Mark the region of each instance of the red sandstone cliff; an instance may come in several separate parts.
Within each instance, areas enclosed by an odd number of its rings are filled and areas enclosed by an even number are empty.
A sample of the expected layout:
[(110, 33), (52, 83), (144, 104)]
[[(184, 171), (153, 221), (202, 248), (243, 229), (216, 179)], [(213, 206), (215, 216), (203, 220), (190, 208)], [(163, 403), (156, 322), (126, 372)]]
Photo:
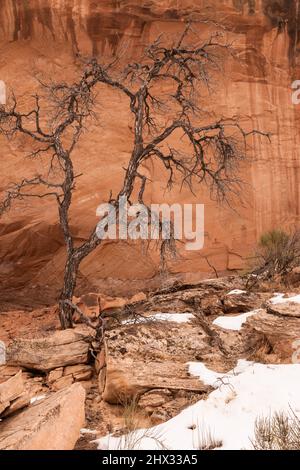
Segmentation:
[[(299, 223), (299, 183), (300, 179), (299, 132), (299, 108), (291, 103), (291, 83), (296, 78), (299, 59), (298, 40), (300, 33), (300, 1), (248, 0), (93, 0), (0, 0), (0, 77), (25, 102), (36, 87), (34, 73), (41, 73), (45, 76), (71, 78), (79, 67), (78, 54), (108, 57), (126, 47), (126, 57), (136, 57), (145, 45), (162, 31), (172, 34), (181, 29), (183, 20), (214, 19), (226, 27), (229, 40), (233, 40), (239, 59), (227, 64), (224, 76), (217, 85), (209, 106), (219, 115), (240, 115), (250, 120), (252, 126), (272, 133), (272, 146), (259, 137), (251, 142), (250, 163), (241, 170), (245, 185), (246, 206), (238, 205), (235, 212), (211, 202), (205, 189), (200, 188), (195, 199), (187, 190), (180, 192), (178, 188), (166, 194), (164, 176), (159, 169), (148, 167), (153, 183), (147, 197), (153, 202), (202, 202), (206, 203), (205, 248), (202, 252), (183, 253), (183, 257), (170, 264), (170, 272), (176, 274), (210, 272), (204, 254), (219, 270), (234, 269), (244, 265), (243, 258), (249, 254), (260, 233), (272, 227), (289, 227)], [(96, 221), (95, 212), (97, 205), (107, 197), (109, 190), (118, 188), (131, 150), (131, 133), (128, 111), (122, 98), (115, 93), (107, 92), (101, 98), (102, 129), (93, 124), (81, 141), (76, 154), (77, 173), (82, 173), (75, 196), (72, 223), (78, 239), (83, 239)], [(0, 220), (0, 279), (3, 287), (27, 284), (57, 286), (63, 266), (63, 243), (57, 222), (56, 205), (24, 202), (13, 207), (10, 213)], [(120, 286), (117, 281), (138, 280), (140, 288), (146, 280), (158, 274), (157, 257), (152, 251), (142, 256), (138, 247), (131, 244), (108, 242), (82, 263), (81, 274), (85, 282), (101, 288), (107, 279), (107, 285)], [(10, 142), (0, 139), (0, 190), (4, 191), (8, 183), (34, 173), (34, 162), (24, 159), (25, 141)]]

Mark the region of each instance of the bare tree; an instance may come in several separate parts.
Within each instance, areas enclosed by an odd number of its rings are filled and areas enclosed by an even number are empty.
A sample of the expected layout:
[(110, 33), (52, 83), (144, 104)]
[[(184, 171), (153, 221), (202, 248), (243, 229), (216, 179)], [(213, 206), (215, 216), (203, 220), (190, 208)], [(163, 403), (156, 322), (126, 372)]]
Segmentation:
[[(219, 34), (214, 34), (202, 43), (188, 25), (179, 38), (171, 44), (166, 44), (161, 36), (148, 47), (140, 62), (131, 63), (122, 68), (118, 59), (104, 66), (94, 58), (86, 64), (82, 75), (76, 83), (42, 84), (47, 100), (36, 94), (34, 108), (26, 113), (19, 112), (17, 102), (13, 96), (11, 108), (0, 111), (0, 131), (10, 138), (20, 134), (27, 135), (36, 149), (31, 153), (31, 157), (43, 156), (49, 159), (49, 170), (47, 176), (39, 175), (14, 185), (8, 190), (0, 212), (8, 209), (14, 199), (23, 199), (29, 197), (54, 197), (58, 205), (59, 219), (66, 245), (67, 255), (63, 286), (59, 302), (60, 321), (62, 328), (72, 327), (72, 311), (71, 301), (75, 288), (79, 265), (101, 242), (94, 226), (89, 237), (81, 246), (76, 246), (70, 225), (70, 209), (77, 176), (73, 166), (73, 152), (82, 133), (87, 119), (93, 118), (95, 98), (93, 91), (97, 85), (107, 86), (127, 96), (134, 123), (132, 151), (121, 188), (114, 198), (110, 195), (109, 202), (118, 208), (118, 202), (123, 195), (131, 203), (134, 189), (139, 181), (138, 202), (144, 203), (144, 192), (148, 181), (140, 169), (148, 159), (161, 160), (167, 172), (167, 185), (170, 189), (178, 178), (194, 192), (198, 184), (205, 183), (209, 188), (212, 196), (221, 201), (228, 200), (228, 194), (239, 194), (241, 182), (236, 174), (240, 163), (246, 156), (246, 138), (252, 133), (265, 134), (256, 130), (245, 132), (236, 118), (220, 119), (209, 123), (203, 89), (209, 90), (213, 73), (219, 72), (223, 56), (231, 52), (231, 48)], [(170, 143), (170, 137), (176, 137), (176, 145)], [(44, 109), (52, 119), (45, 120)], [(163, 241), (162, 252), (166, 251)]]

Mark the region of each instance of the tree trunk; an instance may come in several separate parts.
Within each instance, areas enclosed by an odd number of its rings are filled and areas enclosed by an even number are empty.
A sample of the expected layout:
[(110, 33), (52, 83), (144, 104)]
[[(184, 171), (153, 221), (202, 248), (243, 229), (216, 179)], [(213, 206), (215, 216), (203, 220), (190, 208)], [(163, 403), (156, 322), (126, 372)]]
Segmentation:
[(60, 295), (59, 304), (59, 316), (62, 329), (72, 328), (73, 326), (72, 315), (73, 317), (73, 311), (72, 306), (66, 305), (65, 301), (68, 300), (72, 302), (73, 295), (75, 290), (78, 271), (79, 265), (78, 261), (71, 255), (69, 255), (66, 262), (64, 277), (64, 282), (62, 291)]

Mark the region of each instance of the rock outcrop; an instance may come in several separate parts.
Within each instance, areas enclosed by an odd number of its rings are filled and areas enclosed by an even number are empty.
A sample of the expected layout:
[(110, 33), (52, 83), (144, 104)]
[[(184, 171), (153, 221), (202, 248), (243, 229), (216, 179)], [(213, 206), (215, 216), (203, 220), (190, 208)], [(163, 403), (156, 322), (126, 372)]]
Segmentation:
[(268, 304), (267, 309), (262, 311), (256, 315), (248, 318), (246, 324), (255, 331), (264, 335), (271, 346), (274, 353), (281, 362), (299, 362), (300, 336), (300, 305), (296, 303), (287, 301), (286, 303), (278, 304)]
[(106, 332), (106, 339), (105, 346), (98, 355), (96, 362), (96, 369), (99, 374), (99, 391), (106, 402), (114, 404), (128, 404), (134, 400), (138, 403), (141, 398), (145, 402), (147, 396), (151, 402), (154, 394), (156, 398), (161, 395), (168, 398), (165, 403), (166, 407), (179, 393), (187, 397), (202, 396), (208, 391), (208, 387), (188, 374), (187, 362), (200, 359), (202, 354), (208, 354), (212, 349), (208, 343), (207, 336), (196, 322), (187, 322), (175, 323), (166, 313), (165, 320), (155, 320), (155, 315), (147, 320), (145, 316), (143, 321), (119, 327)]
[[(168, 392), (174, 392), (183, 391), (200, 395), (206, 393), (210, 389), (198, 380), (188, 375), (187, 368), (184, 364), (179, 364), (176, 362), (154, 362), (136, 361), (123, 359), (118, 361), (108, 359), (105, 381), (105, 387), (102, 394), (102, 398), (109, 403), (114, 404), (120, 403), (125, 405), (130, 403), (134, 399), (139, 400), (146, 392), (155, 391), (157, 397), (162, 393), (164, 395)], [(100, 377), (100, 388), (102, 385), (102, 381)]]
[(23, 377), (21, 370), (18, 373), (0, 384), (0, 418), (8, 416), (18, 410), (23, 408), (29, 404), (30, 400), (29, 396), (25, 388)]
[(66, 388), (31, 406), (17, 415), (6, 419), (0, 426), (0, 450), (72, 450), (80, 434), (80, 430), (83, 426), (85, 422), (85, 413), (84, 409), (85, 391), (83, 387), (79, 384), (74, 384), (70, 387)]
[(29, 369), (33, 369), (41, 371), (49, 371), (64, 366), (68, 366), (80, 364), (84, 364), (88, 362), (91, 337), (88, 333), (84, 333), (71, 329), (67, 330), (59, 331), (41, 338), (33, 339), (16, 339), (7, 347), (7, 363), (11, 365), (18, 365)]

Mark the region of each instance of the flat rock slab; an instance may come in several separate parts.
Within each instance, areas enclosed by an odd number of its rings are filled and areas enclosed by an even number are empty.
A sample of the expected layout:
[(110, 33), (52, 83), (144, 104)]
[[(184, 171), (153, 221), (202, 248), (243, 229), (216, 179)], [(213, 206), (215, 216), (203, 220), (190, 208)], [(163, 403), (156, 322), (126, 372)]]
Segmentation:
[(73, 384), (72, 386), (51, 395), (42, 401), (30, 406), (25, 410), (14, 416), (6, 419), (0, 423), (0, 450), (72, 450), (76, 442), (80, 435), (80, 429), (84, 426), (85, 420), (85, 389), (79, 384)]
[(89, 334), (80, 332), (72, 329), (62, 331), (58, 331), (50, 335), (41, 338), (33, 339), (17, 339), (10, 344), (7, 349), (7, 364), (12, 365), (16, 365), (30, 369), (45, 371), (49, 371), (56, 368), (69, 365), (83, 364), (88, 362), (88, 356), (91, 338)]
[(288, 301), (284, 303), (274, 304), (268, 303), (266, 308), (268, 313), (281, 316), (290, 317), (300, 318), (300, 304), (295, 302)]
[(182, 390), (201, 394), (207, 392), (210, 388), (196, 378), (189, 375), (187, 365), (173, 362), (150, 362), (127, 360), (126, 359), (118, 361), (109, 359), (106, 371), (106, 375), (105, 386), (103, 394), (103, 399), (110, 403), (117, 403), (126, 402), (136, 396), (137, 397), (150, 390), (158, 389), (163, 390)]
[(9, 416), (19, 410), (23, 408), (24, 408), (30, 404), (30, 397), (27, 391), (26, 390), (23, 394), (11, 402), (10, 401), (10, 406), (2, 413), (1, 418)]
[(0, 402), (5, 401), (11, 401), (15, 399), (21, 395), (24, 391), (24, 383), (21, 370), (18, 373), (7, 380), (0, 384)]
[(10, 407), (11, 402), (12, 402), (18, 398), (23, 394), (25, 390), (24, 383), (21, 371), (2, 383), (0, 383), (0, 416), (3, 411)]
[(288, 315), (281, 313), (273, 314), (263, 309), (261, 312), (247, 319), (246, 324), (249, 327), (265, 336), (272, 347), (275, 354), (282, 360), (288, 362), (293, 362), (294, 353), (297, 348), (297, 342), (300, 338), (300, 318), (294, 315)]

